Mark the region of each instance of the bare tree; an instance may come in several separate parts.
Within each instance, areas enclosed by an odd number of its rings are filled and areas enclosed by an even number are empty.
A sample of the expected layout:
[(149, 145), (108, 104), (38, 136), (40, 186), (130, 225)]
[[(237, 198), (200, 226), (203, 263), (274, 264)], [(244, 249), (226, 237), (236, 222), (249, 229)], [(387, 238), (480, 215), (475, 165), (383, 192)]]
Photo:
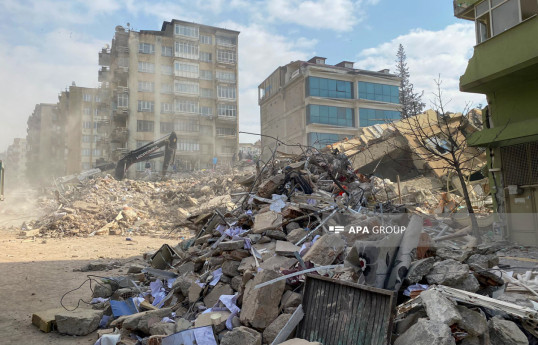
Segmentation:
[(407, 58), (402, 44), (400, 44), (397, 54), (396, 67), (397, 74), (401, 79), (399, 99), (402, 107), (401, 112), (401, 117), (404, 118), (421, 113), (425, 107), (425, 103), (422, 102), (422, 98), (423, 92), (417, 94), (414, 90), (414, 86), (410, 81), (410, 75), (407, 63)]
[(472, 116), (468, 105), (461, 115), (447, 112), (445, 106), (449, 103), (444, 101), (440, 78), (435, 80), (436, 88), (434, 95), (433, 106), (437, 116), (409, 116), (393, 124), (402, 135), (406, 136), (411, 144), (415, 146), (414, 152), (420, 160), (427, 161), (429, 165), (447, 172), (455, 172), (462, 188), (463, 196), (471, 220), (473, 236), (480, 242), (479, 228), (467, 187), (465, 176), (473, 172), (473, 166), (478, 158), (483, 152), (479, 149), (468, 146), (466, 137), (469, 133), (468, 129), (473, 128), (470, 116)]

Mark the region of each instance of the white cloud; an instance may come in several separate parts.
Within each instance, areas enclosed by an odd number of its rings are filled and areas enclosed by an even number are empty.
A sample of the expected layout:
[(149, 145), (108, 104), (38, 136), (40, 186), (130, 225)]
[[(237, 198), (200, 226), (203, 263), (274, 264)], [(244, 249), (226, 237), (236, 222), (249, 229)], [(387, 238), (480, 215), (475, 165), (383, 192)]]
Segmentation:
[[(312, 54), (317, 41), (301, 37), (294, 40), (270, 32), (258, 25), (243, 26), (233, 22), (225, 22), (218, 25), (239, 31), (239, 86), (240, 130), (259, 133), (260, 129), (258, 98), (258, 92), (257, 88), (275, 69), (292, 61), (308, 59)], [(240, 141), (256, 141), (259, 137), (240, 135)]]
[(463, 24), (459, 23), (450, 25), (440, 31), (430, 31), (422, 29), (415, 29), (390, 41), (368, 49), (361, 51), (358, 56), (359, 61), (355, 64), (355, 68), (378, 70), (389, 68), (395, 73), (395, 62), (397, 49), (400, 43), (404, 46), (412, 82), (417, 90), (425, 90), (423, 99), (427, 107), (431, 107), (432, 93), (435, 89), (434, 79), (437, 79), (440, 75), (445, 98), (445, 102), (450, 101), (447, 108), (451, 111), (462, 111), (465, 107), (467, 102), (472, 102), (475, 107), (480, 103), (485, 104), (485, 97), (481, 95), (459, 92), (459, 78), (465, 71), (468, 61), (472, 54), (475, 43), (475, 34), (473, 24)]
[(295, 0), (272, 0), (267, 3), (267, 11), (270, 17), (284, 22), (293, 23), (303, 26), (316, 29), (329, 29), (337, 31), (349, 31), (366, 17), (364, 9), (365, 5), (375, 5), (380, 0), (360, 0), (356, 1), (350, 0), (311, 0), (307, 1)]

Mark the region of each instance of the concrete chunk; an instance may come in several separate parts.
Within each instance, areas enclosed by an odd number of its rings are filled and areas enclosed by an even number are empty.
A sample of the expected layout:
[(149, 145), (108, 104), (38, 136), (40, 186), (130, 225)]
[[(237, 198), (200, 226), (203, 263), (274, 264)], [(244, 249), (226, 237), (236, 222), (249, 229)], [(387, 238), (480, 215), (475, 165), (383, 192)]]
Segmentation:
[(439, 291), (433, 290), (426, 290), (421, 293), (420, 296), (428, 316), (431, 321), (438, 322), (445, 324), (449, 326), (462, 320), (462, 316), (461, 316), (453, 302), (452, 302), (442, 295)]
[(419, 319), (417, 323), (412, 326), (404, 333), (398, 337), (394, 343), (394, 345), (457, 345), (452, 335), (450, 327), (446, 324), (425, 319)]
[(219, 299), (221, 295), (230, 295), (234, 294), (233, 289), (227, 284), (218, 283), (211, 291), (204, 299), (204, 303), (206, 307), (210, 308), (214, 306), (217, 302)]
[(122, 328), (133, 331), (140, 331), (149, 335), (150, 331), (150, 327), (153, 323), (160, 322), (162, 318), (171, 314), (172, 310), (169, 308), (163, 308), (163, 309), (148, 311), (130, 315), (126, 317), (122, 324)]
[(218, 246), (218, 248), (224, 251), (231, 251), (239, 249), (242, 249), (244, 246), (244, 240), (242, 239), (240, 240), (236, 240), (221, 242)]
[(65, 310), (56, 314), (55, 319), (57, 327), (59, 333), (71, 335), (77, 335), (79, 336), (86, 335), (96, 330), (103, 315), (103, 311), (90, 309), (78, 309), (74, 311), (67, 311)]
[(263, 335), (263, 342), (269, 344), (271, 344), (276, 337), (279, 333), (281, 329), (285, 326), (291, 317), (291, 314), (281, 314), (264, 330)]
[(341, 253), (345, 250), (346, 244), (344, 240), (337, 234), (326, 234), (319, 238), (308, 251), (303, 257), (303, 261), (310, 261), (315, 264), (322, 266), (328, 265), (332, 264)]
[(287, 241), (277, 241), (276, 244), (276, 248), (275, 253), (284, 256), (294, 257), (294, 253), (300, 251), (300, 247), (294, 245), (294, 244)]
[[(240, 319), (243, 324), (248, 324), (257, 329), (265, 329), (278, 316), (279, 310), (278, 306), (285, 288), (285, 280), (281, 280), (271, 285), (256, 289), (253, 288), (245, 290), (245, 296), (243, 300), (242, 310), (240, 314)], [(252, 283), (252, 287), (267, 281), (280, 277), (282, 275), (275, 271), (267, 270), (263, 270), (256, 275)]]
[(422, 280), (425, 275), (429, 273), (432, 268), (435, 261), (432, 257), (427, 258), (415, 261), (410, 265), (406, 278), (409, 283), (413, 284), (417, 283)]
[(489, 320), (488, 325), (490, 341), (491, 345), (528, 345), (529, 343), (527, 338), (514, 322), (502, 319), (498, 317), (495, 317)]
[(469, 268), (467, 264), (462, 264), (455, 260), (450, 259), (439, 262), (436, 262), (430, 272), (426, 276), (428, 284), (437, 284), (451, 286), (461, 282), (466, 279), (469, 274)]
[(258, 213), (255, 217), (254, 225), (252, 230), (254, 234), (264, 233), (266, 230), (270, 230), (275, 229), (281, 226), (283, 221), (282, 215), (273, 211), (263, 213), (259, 214)]
[(262, 338), (260, 334), (256, 331), (247, 327), (241, 326), (235, 328), (231, 331), (225, 334), (222, 339), (220, 343), (222, 345), (262, 345)]
[(462, 320), (458, 324), (459, 327), (467, 332), (471, 336), (481, 336), (486, 332), (487, 328), (487, 323), (486, 319), (483, 315), (478, 312), (474, 311), (463, 306), (457, 306), (458, 311), (462, 317)]

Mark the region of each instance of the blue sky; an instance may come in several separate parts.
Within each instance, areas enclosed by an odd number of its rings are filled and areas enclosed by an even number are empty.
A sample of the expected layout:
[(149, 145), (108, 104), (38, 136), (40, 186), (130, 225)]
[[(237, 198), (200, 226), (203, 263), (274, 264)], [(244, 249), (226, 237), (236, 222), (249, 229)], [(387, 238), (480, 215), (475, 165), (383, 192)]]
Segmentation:
[[(174, 18), (241, 31), (239, 45), (240, 130), (259, 133), (259, 109), (257, 105), (257, 86), (277, 67), (294, 60), (308, 59), (314, 55), (325, 56), (330, 65), (344, 60), (354, 61), (356, 68), (378, 70), (385, 68), (393, 70), (397, 45), (402, 42), (406, 50), (412, 81), (418, 90), (424, 90), (424, 99), (428, 105), (434, 85), (433, 80), (440, 75), (450, 111), (461, 111), (469, 101), (475, 105), (485, 102), (483, 96), (458, 93), (458, 78), (464, 71), (474, 43), (473, 24), (453, 17), (452, 1), (422, 0), (412, 2), (397, 0), (274, 0), (270, 1), (222, 0), (152, 0), (68, 0), (1, 0), (0, 5), (0, 67), (0, 94), (2, 105), (0, 113), (0, 151), (5, 150), (15, 137), (24, 137), (26, 133), (26, 121), (37, 103), (57, 103), (58, 93), (75, 81), (78, 86), (97, 87), (97, 52), (112, 39), (115, 26), (129, 24), (136, 30), (160, 30), (163, 21), (168, 21)], [(240, 141), (254, 141), (256, 137), (241, 135)]]

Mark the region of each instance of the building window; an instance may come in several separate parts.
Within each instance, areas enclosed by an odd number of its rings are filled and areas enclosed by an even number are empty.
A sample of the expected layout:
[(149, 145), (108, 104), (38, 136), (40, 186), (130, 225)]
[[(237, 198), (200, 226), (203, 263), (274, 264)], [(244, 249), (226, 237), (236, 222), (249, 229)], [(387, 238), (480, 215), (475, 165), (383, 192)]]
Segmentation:
[(200, 96), (203, 98), (212, 98), (214, 97), (213, 93), (213, 89), (205, 88), (201, 88), (200, 92)]
[(96, 107), (94, 110), (94, 116), (98, 116), (99, 115), (99, 111)]
[(145, 101), (139, 100), (138, 103), (138, 111), (141, 112), (154, 112), (154, 102), (152, 101)]
[(187, 41), (179, 41), (175, 42), (175, 56), (190, 59), (194, 59), (198, 60), (199, 58), (199, 46), (195, 43)]
[(154, 73), (155, 67), (156, 66), (152, 63), (146, 62), (139, 62), (138, 65), (138, 70), (139, 72), (148, 73)]
[(194, 38), (198, 38), (199, 36), (199, 28), (194, 26), (188, 26), (179, 24), (175, 24), (175, 34), (177, 35), (189, 37)]
[(237, 59), (237, 55), (235, 51), (221, 50), (217, 50), (217, 62), (228, 63), (235, 63)]
[(359, 111), (359, 127), (366, 127), (378, 124), (382, 124), (390, 122), (395, 120), (399, 120), (401, 117), (400, 111), (382, 110), (378, 109), (360, 108)]
[(233, 72), (220, 71), (216, 71), (216, 76), (217, 80), (225, 82), (235, 83), (236, 79), (235, 73)]
[(376, 83), (364, 82), (358, 82), (359, 98), (362, 99), (373, 100), (382, 102), (393, 103), (399, 103), (399, 87), (397, 86)]
[(199, 76), (199, 68), (198, 64), (179, 62), (177, 60), (174, 64), (175, 72), (175, 76), (190, 78), (198, 78)]
[(199, 132), (200, 130), (199, 121), (190, 119), (188, 120), (177, 120), (173, 123), (173, 127), (174, 131), (181, 132)]
[(83, 172), (85, 170), (89, 170), (91, 168), (91, 164), (88, 162), (82, 162), (82, 168)]
[(128, 107), (128, 103), (129, 95), (126, 93), (122, 93), (117, 95), (117, 102), (118, 102), (117, 106), (120, 107)]
[(101, 154), (101, 150), (97, 149), (93, 149), (92, 154), (94, 156), (100, 156)]
[(154, 90), (154, 82), (144, 81), (139, 81), (138, 84), (138, 91), (143, 92), (153, 92)]
[(236, 129), (234, 128), (223, 128), (217, 127), (216, 130), (216, 135), (219, 136), (235, 136), (236, 134)]
[(93, 125), (91, 121), (85, 121), (81, 123), (83, 124), (82, 125), (83, 129), (91, 129), (93, 127), (95, 130), (97, 127), (97, 123), (95, 122), (94, 121)]
[(216, 36), (216, 41), (217, 45), (224, 46), (232, 47), (236, 45), (236, 38), (232, 37), (218, 36)]
[(86, 115), (91, 115), (91, 108), (84, 108), (83, 110), (83, 114)]
[(92, 95), (90, 94), (84, 93), (83, 96), (83, 101), (87, 102), (91, 102), (92, 100)]
[(162, 46), (162, 56), (168, 57), (172, 57), (173, 55), (173, 47), (169, 46)]
[(148, 54), (154, 54), (154, 52), (155, 48), (153, 44), (145, 43), (139, 43), (139, 53)]
[(85, 157), (89, 157), (91, 154), (91, 149), (87, 148), (83, 148), (81, 151), (81, 155)]
[(187, 139), (179, 138), (177, 142), (177, 150), (180, 151), (185, 151), (192, 152), (199, 151), (200, 149), (198, 141), (194, 139)]
[(82, 142), (85, 143), (96, 143), (97, 141), (97, 136), (93, 135), (83, 135), (82, 138)]
[(200, 79), (207, 80), (213, 80), (212, 71), (208, 70), (201, 70), (199, 71), (200, 75)]
[(121, 67), (128, 67), (129, 65), (129, 58), (127, 57), (118, 57), (117, 62), (118, 60), (118, 66)]
[(353, 97), (352, 88), (352, 82), (330, 79), (314, 77), (308, 77), (307, 82), (306, 92), (307, 96), (312, 96), (333, 98), (352, 99)]
[(509, 29), (523, 21), (537, 14), (538, 14), (538, 3), (533, 0), (485, 0), (475, 6), (475, 19), (477, 42), (478, 44)]
[(161, 93), (163, 93), (168, 94), (173, 93), (173, 88), (172, 84), (167, 83), (163, 83), (162, 85), (161, 83)]
[(307, 123), (315, 123), (349, 127), (354, 127), (354, 110), (350, 108), (337, 107), (320, 105), (307, 105)]
[(173, 67), (170, 65), (161, 65), (161, 74), (166, 75), (173, 75)]
[(200, 43), (208, 45), (212, 45), (212, 36), (204, 35), (200, 35)]
[(136, 143), (136, 147), (137, 149), (142, 147), (150, 143), (150, 141), (143, 141), (137, 140)]
[(183, 94), (198, 95), (199, 93), (199, 85), (200, 84), (196, 83), (181, 81), (175, 81), (174, 84), (174, 89), (175, 93)]
[(152, 121), (141, 120), (137, 120), (137, 132), (153, 132), (154, 130), (154, 122)]
[(236, 98), (236, 88), (234, 87), (218, 85), (217, 88), (218, 99), (228, 99), (235, 100)]
[(223, 116), (236, 117), (237, 113), (237, 106), (234, 104), (218, 104), (218, 116)]
[(160, 132), (163, 133), (171, 133), (173, 130), (174, 132), (174, 123), (172, 122), (161, 122), (160, 125)]
[(433, 136), (431, 137), (426, 139), (425, 142), (426, 146), (431, 150), (433, 150), (438, 153), (442, 155), (443, 155), (451, 151), (451, 146), (448, 141), (444, 138), (437, 136)]
[(212, 60), (212, 54), (207, 52), (200, 52), (200, 61), (207, 62), (211, 62)]
[(324, 133), (312, 132), (308, 134), (308, 145), (316, 148), (321, 149), (329, 145), (342, 140), (346, 137), (346, 135), (340, 134)]
[(96, 103), (97, 102), (101, 102), (101, 97), (99, 95), (95, 95), (94, 99)]
[(199, 107), (198, 102), (186, 100), (175, 100), (174, 104), (175, 112), (180, 113), (187, 113), (198, 114), (199, 112)]
[(161, 113), (165, 114), (170, 113), (172, 113), (172, 104), (170, 103), (163, 103), (165, 102), (161, 103)]
[(213, 108), (211, 107), (205, 106), (201, 106), (200, 109), (200, 114), (204, 116), (212, 116), (213, 114)]

